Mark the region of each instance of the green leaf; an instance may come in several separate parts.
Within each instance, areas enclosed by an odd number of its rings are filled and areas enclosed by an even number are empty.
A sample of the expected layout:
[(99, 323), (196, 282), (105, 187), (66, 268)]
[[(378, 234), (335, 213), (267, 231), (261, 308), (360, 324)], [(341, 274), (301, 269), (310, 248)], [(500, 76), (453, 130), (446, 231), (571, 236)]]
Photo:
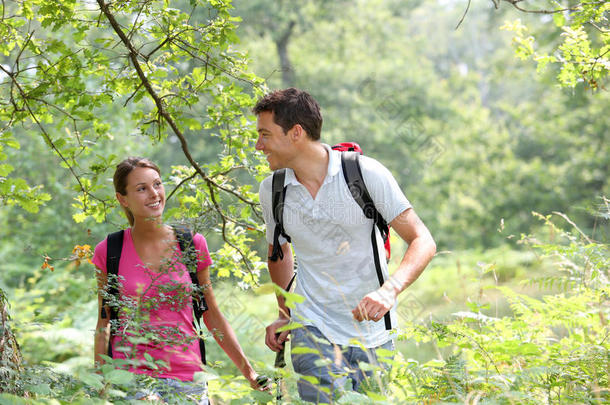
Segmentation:
[(270, 393), (258, 391), (252, 391), (251, 395), (257, 402), (258, 403), (262, 404), (266, 404), (272, 401), (275, 398)]
[(187, 126), (189, 130), (194, 130), (192, 131), (199, 130), (203, 127), (202, 126), (200, 121), (196, 119), (189, 118), (183, 120), (185, 125)]
[(305, 298), (299, 294), (287, 292), (282, 288), (277, 285), (274, 285), (274, 288), (277, 295), (282, 295), (285, 299), (286, 306), (290, 308), (294, 308), (296, 303), (300, 303), (304, 302)]
[(388, 399), (384, 396), (378, 393), (371, 391), (366, 391), (366, 394), (369, 399), (372, 399), (376, 401), (384, 401)]
[(18, 141), (13, 138), (7, 138), (9, 139), (5, 139), (1, 140), (2, 143), (9, 147), (16, 149), (20, 149), (20, 145)]
[(564, 15), (563, 14), (558, 12), (553, 14), (553, 18), (554, 22), (557, 27), (562, 27), (566, 24), (566, 20)]
[(103, 376), (99, 374), (93, 373), (87, 373), (85, 372), (78, 375), (77, 374), (77, 378), (87, 385), (97, 390), (102, 390), (104, 386), (103, 381)]
[(207, 382), (208, 381), (215, 380), (219, 378), (219, 376), (218, 375), (211, 372), (205, 372), (201, 371), (199, 372), (195, 372), (193, 376), (193, 382), (198, 384), (202, 384)]
[(316, 349), (309, 347), (303, 346), (300, 346), (296, 347), (292, 347), (291, 349), (291, 353), (294, 354), (320, 354), (320, 351)]
[(0, 164), (0, 177), (4, 177), (11, 173), (14, 169), (12, 165), (8, 164)]
[(317, 377), (313, 376), (303, 375), (298, 376), (302, 379), (307, 381), (314, 385), (318, 385), (319, 384), (319, 380)]
[(41, 384), (31, 385), (26, 385), (26, 390), (40, 395), (48, 395), (52, 392), (49, 385), (45, 383), (39, 383)]
[(126, 397), (128, 395), (126, 393), (120, 390), (114, 389), (113, 390), (112, 388), (107, 391), (109, 395), (117, 397), (122, 398)]
[(259, 295), (265, 295), (270, 294), (275, 292), (275, 284), (271, 282), (267, 283), (265, 283), (254, 289), (254, 292)]
[(115, 369), (104, 375), (104, 376), (108, 382), (115, 384), (121, 385), (125, 385), (131, 383), (134, 378), (134, 374), (128, 371), (119, 369)]
[(4, 405), (27, 405), (31, 403), (31, 399), (25, 399), (11, 394), (5, 393), (0, 393), (0, 403)]
[(540, 348), (536, 345), (532, 343), (525, 343), (520, 345), (518, 352), (522, 354), (522, 355), (531, 356), (536, 356), (541, 354), (542, 352)]
[(375, 350), (378, 357), (391, 357), (394, 355), (394, 351), (382, 348), (379, 348)]
[(76, 213), (72, 215), (73, 219), (76, 223), (81, 223), (85, 221), (87, 219), (88, 215), (87, 213), (81, 212), (80, 213)]

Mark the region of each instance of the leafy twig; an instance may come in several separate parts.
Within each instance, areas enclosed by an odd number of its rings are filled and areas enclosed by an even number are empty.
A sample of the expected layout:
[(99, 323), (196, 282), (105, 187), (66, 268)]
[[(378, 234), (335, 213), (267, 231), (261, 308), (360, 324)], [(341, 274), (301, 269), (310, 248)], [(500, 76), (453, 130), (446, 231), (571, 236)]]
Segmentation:
[(126, 107), (130, 100), (136, 95), (143, 85), (143, 83), (141, 82), (131, 95), (128, 97), (123, 106)]
[[(11, 72), (7, 70), (0, 64), (0, 68), (10, 79), (17, 89), (23, 101), (23, 104), (31, 117), (40, 129), (45, 140), (65, 164), (78, 183), (83, 194), (88, 195), (99, 201), (105, 206), (106, 204), (104, 200), (97, 197), (89, 192), (82, 183), (80, 177), (75, 171), (73, 166), (57, 147), (48, 133), (28, 103), (28, 96), (19, 83), (16, 78), (19, 72)], [(31, 39), (33, 32), (31, 32), (23, 46), (24, 49)], [(86, 201), (83, 201), (84, 207), (86, 210)]]
[(245, 265), (253, 280), (256, 280), (253, 273), (253, 270), (243, 251), (238, 247), (230, 241), (226, 234), (226, 229), (227, 219), (221, 209), (216, 199), (214, 191), (213, 183), (208, 180), (206, 180), (210, 193), (210, 197), (218, 213), (220, 214), (222, 222), (222, 230), (223, 240), (238, 252), (241, 256)]
[[(102, 0), (97, 0), (100, 9), (121, 41), (128, 51), (128, 57), (135, 69), (139, 79), (154, 102), (157, 109), (157, 113), (160, 118), (159, 123), (161, 123), (161, 119), (167, 123), (181, 143), (181, 147), (186, 158), (191, 165), (207, 184), (210, 191), (211, 198), (215, 208), (221, 217), (223, 222), (223, 239), (239, 252), (250, 273), (252, 273), (252, 270), (245, 254), (236, 246), (230, 241), (226, 234), (226, 223), (227, 219), (216, 199), (214, 192), (214, 187), (234, 195), (242, 201), (254, 207), (255, 203), (247, 200), (233, 191), (221, 186), (215, 182), (208, 176), (194, 159), (191, 154), (185, 137), (172, 116), (166, 109), (162, 98), (159, 96), (146, 76), (138, 59), (138, 56), (146, 57), (136, 50), (128, 38), (110, 10), (109, 4)], [(200, 59), (196, 54), (191, 56)]]
[(170, 199), (173, 195), (182, 185), (196, 177), (198, 174), (199, 173), (195, 172), (194, 173), (181, 181), (170, 193), (166, 198), (166, 201)]
[(564, 214), (560, 212), (554, 211), (553, 210), (553, 214), (557, 215), (563, 218), (579, 232), (584, 238), (588, 243), (593, 243), (593, 242), (577, 225)]
[[(523, 0), (502, 0), (510, 4), (518, 10), (526, 13), (541, 14), (554, 14), (569, 11), (578, 11), (582, 6), (586, 4), (591, 5), (602, 4), (606, 1), (602, 1), (587, 3), (585, 2), (577, 4), (571, 7), (561, 9), (551, 10), (531, 10), (525, 9), (517, 5)], [(494, 4), (498, 5), (497, 4), (494, 0)]]

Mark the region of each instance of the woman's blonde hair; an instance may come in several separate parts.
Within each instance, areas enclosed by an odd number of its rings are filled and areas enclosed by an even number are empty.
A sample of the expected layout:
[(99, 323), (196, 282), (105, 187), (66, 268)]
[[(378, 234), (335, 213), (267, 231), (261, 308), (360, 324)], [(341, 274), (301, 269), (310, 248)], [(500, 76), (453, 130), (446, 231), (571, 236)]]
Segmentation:
[[(114, 187), (116, 192), (126, 196), (127, 192), (127, 178), (130, 172), (136, 168), (149, 168), (154, 170), (161, 176), (161, 171), (157, 165), (148, 159), (139, 157), (128, 157), (117, 165), (113, 178)], [(126, 207), (122, 207), (131, 227), (134, 223), (134, 217), (130, 210)]]

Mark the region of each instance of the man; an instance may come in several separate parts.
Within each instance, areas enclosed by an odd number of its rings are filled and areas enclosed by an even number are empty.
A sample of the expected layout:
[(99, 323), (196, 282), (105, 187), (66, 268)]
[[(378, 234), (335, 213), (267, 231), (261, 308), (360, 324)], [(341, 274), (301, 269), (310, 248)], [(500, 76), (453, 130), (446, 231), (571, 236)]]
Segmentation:
[[(385, 282), (379, 286), (371, 237), (373, 221), (366, 218), (348, 189), (341, 167), (341, 153), (320, 142), (322, 119), (318, 103), (306, 92), (293, 88), (271, 92), (260, 100), (253, 110), (257, 117), (258, 138), (256, 148), (264, 153), (272, 170), (286, 169), (284, 184), (286, 188), (283, 212), (283, 224), (299, 262), (295, 293), (305, 297), (304, 302), (297, 304), (291, 315), (282, 297), (278, 297), (279, 318), (266, 328), (266, 345), (276, 352), (282, 348), (290, 331), (277, 333), (277, 329), (293, 320), (305, 326), (292, 330), (292, 347), (304, 346), (315, 350), (300, 350), (291, 355), (296, 373), (315, 377), (319, 383), (313, 384), (304, 379), (298, 381), (299, 394), (303, 400), (314, 402), (329, 402), (347, 381), (356, 390), (368, 374), (359, 369), (358, 362), (377, 363), (375, 349), (380, 347), (394, 349), (389, 329), (382, 320), (389, 310), (392, 328), (396, 323), (395, 308), (398, 294), (414, 282), (435, 254), (436, 246), (428, 230), (418, 217), (389, 171), (376, 160), (364, 156), (360, 157), (360, 168), (369, 193), (377, 209), (400, 237), (408, 243), (408, 248), (397, 270), (389, 278), (383, 248), (377, 251)], [(275, 226), (272, 210), (272, 175), (261, 183), (259, 193), (265, 219), (270, 258), (268, 265), (272, 281), (285, 289), (293, 277), (293, 259), (290, 245), (285, 237), (280, 237), (281, 252), (274, 252), (273, 245)], [(379, 246), (383, 246), (379, 232), (374, 231)]]

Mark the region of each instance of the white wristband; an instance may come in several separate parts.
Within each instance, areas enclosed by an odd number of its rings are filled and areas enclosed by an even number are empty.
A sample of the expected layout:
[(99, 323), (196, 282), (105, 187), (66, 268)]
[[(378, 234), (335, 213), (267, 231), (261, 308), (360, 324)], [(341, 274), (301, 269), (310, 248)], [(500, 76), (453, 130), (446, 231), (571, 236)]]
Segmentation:
[(402, 290), (402, 283), (400, 283), (397, 279), (392, 276), (390, 276), (386, 281), (387, 284), (393, 288), (396, 292), (396, 293), (400, 293)]

